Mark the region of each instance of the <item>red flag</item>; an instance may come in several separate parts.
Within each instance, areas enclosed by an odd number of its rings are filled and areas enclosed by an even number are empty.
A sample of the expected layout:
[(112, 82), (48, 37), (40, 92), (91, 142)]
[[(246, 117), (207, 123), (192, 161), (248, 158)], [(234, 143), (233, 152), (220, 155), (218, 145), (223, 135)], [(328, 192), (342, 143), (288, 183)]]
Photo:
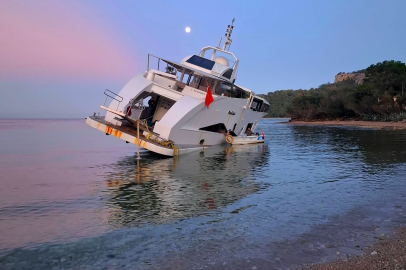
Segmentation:
[(207, 86), (207, 91), (205, 101), (205, 103), (207, 107), (208, 109), (211, 102), (212, 103), (214, 101), (211, 91), (209, 84), (207, 79), (206, 78)]
[(265, 140), (265, 136), (262, 130), (261, 131), (263, 140), (264, 138)]

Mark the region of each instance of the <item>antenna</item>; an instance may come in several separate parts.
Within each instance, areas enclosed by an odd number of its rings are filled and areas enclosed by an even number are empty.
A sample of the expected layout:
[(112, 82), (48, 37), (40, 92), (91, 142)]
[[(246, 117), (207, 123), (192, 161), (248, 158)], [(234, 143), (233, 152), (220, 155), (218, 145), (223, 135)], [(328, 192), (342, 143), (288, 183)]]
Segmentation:
[(231, 25), (228, 25), (227, 29), (225, 34), (226, 40), (223, 46), (223, 49), (221, 50), (225, 50), (228, 44), (228, 48), (227, 51), (229, 51), (231, 44), (232, 40), (230, 39), (233, 28), (233, 24), (235, 20), (235, 18), (233, 18)]
[(222, 37), (221, 37), (218, 45), (217, 48), (220, 48), (222, 39)]

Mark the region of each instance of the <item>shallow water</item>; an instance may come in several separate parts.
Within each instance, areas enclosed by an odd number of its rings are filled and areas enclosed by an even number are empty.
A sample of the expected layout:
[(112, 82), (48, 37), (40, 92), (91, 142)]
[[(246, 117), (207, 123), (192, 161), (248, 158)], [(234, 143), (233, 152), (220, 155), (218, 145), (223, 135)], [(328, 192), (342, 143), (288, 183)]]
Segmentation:
[(142, 150), (140, 162), (135, 159), (136, 147), (88, 127), (83, 120), (0, 120), (0, 267), (7, 269), (93, 269), (238, 269), (265, 268), (286, 269), (333, 259), (338, 251), (344, 256), (355, 254), (375, 236), (388, 233), (405, 222), (406, 160), (406, 132), (336, 127), (296, 126), (276, 124), (277, 120), (263, 119), (257, 127), (265, 132), (266, 144), (246, 146), (218, 146), (176, 158), (165, 158)]

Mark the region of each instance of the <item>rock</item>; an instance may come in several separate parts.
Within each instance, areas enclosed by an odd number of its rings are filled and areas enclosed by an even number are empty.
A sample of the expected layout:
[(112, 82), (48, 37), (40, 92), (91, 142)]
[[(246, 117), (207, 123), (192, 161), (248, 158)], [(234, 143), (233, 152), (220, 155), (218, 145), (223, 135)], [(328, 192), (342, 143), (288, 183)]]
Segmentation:
[(378, 252), (375, 251), (371, 252), (371, 254), (372, 256), (378, 254), (376, 253)]
[(376, 230), (374, 231), (380, 231), (380, 228), (378, 227), (374, 229)]
[(336, 252), (337, 256), (341, 255), (340, 254), (340, 252)]

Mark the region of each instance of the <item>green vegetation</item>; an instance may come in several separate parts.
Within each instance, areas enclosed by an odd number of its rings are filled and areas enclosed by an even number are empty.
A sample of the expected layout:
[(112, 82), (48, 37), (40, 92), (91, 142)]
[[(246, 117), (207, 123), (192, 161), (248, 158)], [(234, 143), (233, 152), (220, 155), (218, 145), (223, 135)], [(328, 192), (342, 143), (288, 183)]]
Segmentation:
[(270, 92), (266, 95), (260, 95), (264, 98), (270, 103), (270, 109), (267, 116), (265, 117), (287, 117), (289, 116), (288, 111), (292, 103), (293, 99), (301, 93), (305, 93), (307, 91), (305, 90), (278, 90), (280, 91)]
[(305, 120), (342, 119), (355, 119), (371, 121), (400, 121), (406, 118), (406, 65), (398, 61), (385, 61), (376, 65), (372, 65), (365, 70), (365, 79), (361, 84), (357, 84), (354, 80), (349, 79), (333, 84), (328, 83), (307, 91), (303, 90), (283, 90), (269, 93), (262, 96), (270, 102), (271, 108), (267, 117), (280, 117), (289, 116), (295, 119)]

